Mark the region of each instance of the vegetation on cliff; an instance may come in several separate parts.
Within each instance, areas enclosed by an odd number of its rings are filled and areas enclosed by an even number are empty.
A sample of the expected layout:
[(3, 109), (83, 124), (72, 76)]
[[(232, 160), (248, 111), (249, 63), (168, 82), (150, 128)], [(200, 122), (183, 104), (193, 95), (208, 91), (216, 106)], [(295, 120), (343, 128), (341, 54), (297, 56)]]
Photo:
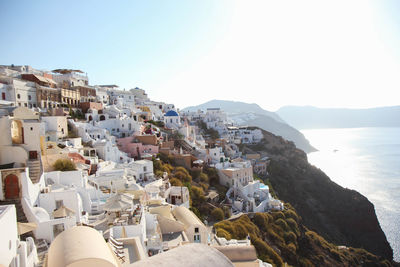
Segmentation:
[(284, 266), (284, 262), (294, 266), (391, 266), (391, 263), (385, 258), (376, 256), (363, 249), (359, 249), (343, 247), (339, 247), (327, 241), (315, 232), (310, 230), (302, 224), (302, 220), (290, 205), (286, 203), (284, 211), (280, 212), (264, 213), (259, 213), (244, 215), (237, 219), (231, 221), (225, 220), (214, 225), (217, 235), (229, 239), (233, 238), (238, 239), (243, 239), (248, 236), (255, 247), (259, 258), (276, 266)]

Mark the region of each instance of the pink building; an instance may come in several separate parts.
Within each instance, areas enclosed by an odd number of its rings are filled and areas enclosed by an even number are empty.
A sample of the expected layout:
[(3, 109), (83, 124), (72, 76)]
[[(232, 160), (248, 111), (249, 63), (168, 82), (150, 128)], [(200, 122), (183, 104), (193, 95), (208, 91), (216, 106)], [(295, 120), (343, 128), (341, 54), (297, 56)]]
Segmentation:
[(142, 155), (147, 154), (156, 155), (159, 151), (159, 147), (155, 145), (144, 145), (141, 143), (137, 142), (134, 136), (130, 136), (132, 137), (129, 137), (117, 139), (117, 143), (119, 150), (120, 150), (127, 153), (131, 158), (140, 158)]

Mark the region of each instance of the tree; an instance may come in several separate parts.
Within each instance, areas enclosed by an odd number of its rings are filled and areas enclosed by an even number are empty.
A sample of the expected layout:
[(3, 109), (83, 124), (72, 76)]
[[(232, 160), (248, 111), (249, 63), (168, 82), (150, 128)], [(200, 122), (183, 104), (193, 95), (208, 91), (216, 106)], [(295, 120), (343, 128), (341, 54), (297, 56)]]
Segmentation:
[(170, 182), (172, 186), (183, 186), (182, 182), (178, 179), (176, 178), (172, 178), (168, 181)]
[(71, 171), (76, 170), (76, 166), (75, 163), (68, 159), (58, 159), (53, 165), (54, 169), (58, 171)]
[(192, 186), (191, 188), (190, 195), (192, 200), (193, 206), (198, 206), (205, 201), (205, 199), (204, 192), (202, 188), (197, 186)]
[(187, 172), (185, 173), (181, 171), (176, 171), (178, 172), (175, 172), (173, 176), (177, 178), (183, 182), (187, 182), (191, 183), (192, 179), (192, 178)]
[(222, 209), (220, 208), (214, 208), (212, 212), (211, 213), (211, 217), (216, 221), (220, 221), (224, 219), (224, 213)]

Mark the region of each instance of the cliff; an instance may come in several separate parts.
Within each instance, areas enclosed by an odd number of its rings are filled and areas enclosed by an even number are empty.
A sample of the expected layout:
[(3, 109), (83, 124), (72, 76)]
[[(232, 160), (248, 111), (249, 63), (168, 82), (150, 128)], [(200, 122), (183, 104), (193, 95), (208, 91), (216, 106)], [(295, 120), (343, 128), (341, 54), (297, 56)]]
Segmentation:
[(368, 199), (356, 191), (344, 188), (333, 182), (319, 169), (309, 164), (305, 153), (295, 147), (293, 143), (264, 131), (264, 140), (258, 145), (242, 145), (243, 154), (257, 152), (272, 159), (268, 170), (269, 174), (268, 178), (280, 199), (293, 205), (300, 216), (305, 226), (321, 235), (328, 241), (338, 245), (344, 245), (359, 248), (364, 248), (370, 252), (390, 260), (393, 258), (393, 252), (378, 222), (373, 205)]

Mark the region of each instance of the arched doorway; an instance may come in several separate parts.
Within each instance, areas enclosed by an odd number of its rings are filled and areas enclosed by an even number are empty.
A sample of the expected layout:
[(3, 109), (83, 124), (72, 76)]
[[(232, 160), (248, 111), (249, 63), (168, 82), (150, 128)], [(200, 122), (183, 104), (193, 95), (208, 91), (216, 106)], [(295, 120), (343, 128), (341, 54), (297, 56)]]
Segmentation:
[(104, 121), (105, 120), (105, 116), (103, 115), (101, 115), (99, 119), (101, 120), (99, 121)]
[(12, 143), (15, 144), (23, 144), (24, 142), (24, 133), (22, 123), (20, 120), (13, 120), (11, 124), (11, 129)]
[(91, 115), (88, 117), (89, 122), (90, 121), (94, 120), (93, 119)]
[(19, 185), (19, 181), (17, 176), (13, 174), (9, 174), (5, 179), (4, 181), (5, 187), (5, 198), (8, 199), (14, 199), (19, 198), (19, 194), (20, 190)]

